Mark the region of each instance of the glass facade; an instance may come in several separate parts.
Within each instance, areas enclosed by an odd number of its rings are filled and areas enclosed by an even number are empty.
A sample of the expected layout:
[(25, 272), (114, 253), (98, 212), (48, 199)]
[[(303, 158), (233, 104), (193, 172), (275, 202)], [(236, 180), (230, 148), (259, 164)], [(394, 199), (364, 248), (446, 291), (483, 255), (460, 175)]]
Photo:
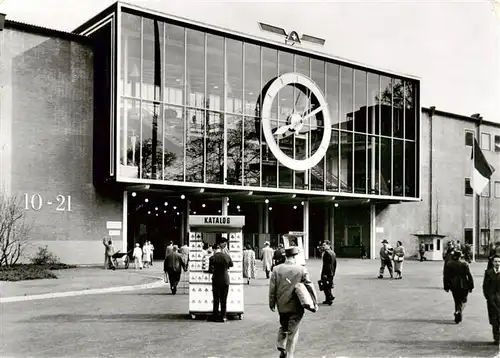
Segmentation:
[[(418, 189), (419, 165), (418, 161), (419, 133), (418, 81), (387, 75), (364, 69), (245, 40), (192, 28), (121, 12), (121, 32), (120, 70), (118, 82), (119, 99), (120, 157), (119, 179), (149, 179), (173, 183), (213, 184), (241, 187), (256, 187), (379, 195), (414, 198), (419, 196)], [(261, 110), (267, 87), (281, 75), (294, 72), (307, 76), (318, 86), (328, 103), (332, 133), (329, 146), (322, 160), (308, 171), (295, 171), (279, 163), (267, 144), (261, 126)], [(310, 115), (297, 132), (276, 141), (280, 150), (289, 157), (300, 160), (309, 157), (318, 150), (323, 136), (324, 122), (321, 114)], [(289, 124), (293, 113), (306, 114), (314, 108), (313, 98), (306, 88), (288, 84), (278, 92), (272, 103), (269, 120), (273, 130)]]

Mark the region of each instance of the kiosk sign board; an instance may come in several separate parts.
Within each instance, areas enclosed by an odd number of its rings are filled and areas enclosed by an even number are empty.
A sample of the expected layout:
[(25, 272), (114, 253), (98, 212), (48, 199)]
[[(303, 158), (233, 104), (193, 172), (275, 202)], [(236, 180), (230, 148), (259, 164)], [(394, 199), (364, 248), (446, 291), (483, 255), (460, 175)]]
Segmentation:
[(211, 227), (216, 227), (239, 228), (243, 228), (245, 221), (245, 216), (221, 216), (189, 215), (189, 226), (198, 227), (196, 226)]

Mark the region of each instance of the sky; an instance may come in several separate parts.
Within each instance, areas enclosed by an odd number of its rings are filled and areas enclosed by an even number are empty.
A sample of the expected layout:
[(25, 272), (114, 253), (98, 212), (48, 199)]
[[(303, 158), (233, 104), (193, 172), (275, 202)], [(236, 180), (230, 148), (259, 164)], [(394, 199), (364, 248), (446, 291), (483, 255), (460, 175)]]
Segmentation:
[[(479, 113), (487, 120), (500, 123), (500, 0), (485, 1), (481, 0), (458, 1), (446, 0), (433, 1), (403, 0), (384, 1), (374, 0), (352, 1), (211, 1), (189, 0), (127, 0), (127, 2), (151, 9), (251, 35), (279, 41), (284, 41), (279, 36), (260, 31), (258, 21), (282, 27), (287, 31), (293, 30), (326, 39), (325, 46), (302, 43), (302, 47), (372, 67), (402, 74), (409, 74), (421, 80), (421, 104), (425, 107), (435, 106), (439, 110), (465, 115)], [(108, 0), (0, 0), (0, 12), (6, 13), (8, 19), (70, 32), (115, 1)]]

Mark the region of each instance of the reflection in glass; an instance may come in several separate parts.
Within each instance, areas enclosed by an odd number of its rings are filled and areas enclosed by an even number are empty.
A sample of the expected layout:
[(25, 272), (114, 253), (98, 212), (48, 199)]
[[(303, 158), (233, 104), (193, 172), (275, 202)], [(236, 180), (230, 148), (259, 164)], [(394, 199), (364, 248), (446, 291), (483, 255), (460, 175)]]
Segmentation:
[(312, 59), (311, 62), (311, 78), (318, 86), (321, 90), (324, 95), (325, 91), (325, 62), (320, 60)]
[(223, 184), (224, 159), (224, 119), (223, 114), (218, 112), (206, 111), (205, 117), (206, 123), (206, 182), (208, 183)]
[[(158, 139), (158, 133), (163, 132), (162, 120), (158, 120), (158, 116), (161, 112), (160, 105), (154, 103), (142, 101), (142, 137), (140, 141), (136, 146), (136, 152), (139, 148), (140, 156), (140, 168), (141, 178), (146, 179), (161, 179), (162, 167), (162, 157), (163, 149), (160, 134), (160, 142)], [(133, 158), (132, 154), (129, 158)]]
[(243, 63), (242, 59), (243, 55), (243, 42), (230, 39), (226, 39), (226, 64), (227, 80), (226, 85), (227, 89), (226, 112), (239, 114), (243, 113)]
[(121, 18), (122, 24), (121, 38), (122, 46), (120, 82), (120, 87), (119, 92), (126, 96), (133, 97), (140, 97), (140, 85), (141, 75), (140, 71), (141, 55), (141, 17), (122, 12)]
[(367, 168), (366, 163), (367, 165), (366, 157), (367, 153), (366, 146), (366, 135), (362, 134), (354, 134), (354, 188), (355, 193), (366, 193)]
[(392, 149), (391, 139), (382, 137), (380, 139), (380, 163), (380, 193), (383, 195), (391, 195), (392, 191), (391, 177), (392, 173), (391, 153)]
[(224, 41), (223, 37), (207, 34), (207, 104), (206, 108), (217, 111), (223, 110), (224, 80)]
[(188, 77), (187, 86), (187, 105), (192, 107), (205, 108), (205, 34), (202, 32), (189, 29), (187, 31), (187, 79)]
[(415, 149), (415, 143), (413, 142), (406, 141), (405, 144), (405, 196), (410, 197), (417, 197), (417, 183), (418, 179), (416, 169), (415, 170), (417, 161)]
[(325, 177), (326, 181), (326, 189), (329, 191), (339, 191), (338, 180), (339, 182), (339, 175), (338, 171), (339, 163), (339, 132), (333, 129), (329, 147), (326, 156), (326, 173)]
[(379, 134), (379, 111), (380, 109), (378, 101), (380, 97), (380, 76), (376, 74), (372, 73), (368, 73), (367, 77), (368, 95), (367, 101), (368, 109), (368, 133)]
[(184, 96), (184, 92), (185, 80), (184, 76), (185, 56), (185, 28), (170, 24), (165, 24), (165, 36), (166, 40), (165, 47), (165, 73), (164, 84), (165, 88), (163, 96), (165, 101), (170, 104), (181, 105), (185, 105)]
[(391, 78), (383, 76), (381, 76), (381, 94), (378, 101), (381, 105), (381, 135), (388, 136), (392, 136), (392, 82)]
[(261, 154), (260, 149), (260, 133), (256, 132), (256, 123), (257, 119), (253, 117), (244, 117), (244, 156), (243, 160), (244, 166), (244, 186), (260, 186), (260, 158)]
[(379, 159), (380, 137), (374, 136), (368, 136), (368, 164), (367, 168), (368, 186), (368, 194), (379, 194), (379, 180), (380, 166)]
[(191, 182), (203, 182), (203, 176), (205, 155), (204, 144), (205, 120), (205, 111), (203, 110), (188, 109), (187, 112), (186, 124), (187, 128), (186, 147), (186, 181)]
[(163, 134), (164, 152), (163, 175), (164, 180), (177, 181), (184, 181), (184, 124), (186, 119), (184, 107), (166, 106), (164, 112), (164, 129)]
[(262, 89), (261, 84), (261, 61), (260, 46), (246, 43), (244, 45), (245, 66), (244, 101), (245, 99), (244, 108), (244, 113), (253, 117), (253, 116), (260, 117), (260, 104), (256, 103)]
[(121, 158), (120, 162), (123, 167), (121, 169), (121, 175), (128, 178), (139, 178), (140, 176), (139, 170), (140, 162), (140, 146), (139, 146), (141, 130), (140, 105), (140, 101), (131, 99), (122, 99), (120, 102), (120, 121), (122, 130), (121, 137)]
[(143, 18), (143, 57), (142, 62), (143, 66), (142, 71), (142, 87), (141, 98), (149, 100), (161, 100), (160, 94), (161, 78), (161, 71), (163, 56), (163, 23)]
[(403, 141), (395, 139), (393, 141), (393, 196), (403, 196), (403, 184), (404, 186), (403, 180), (404, 160), (404, 156)]
[(353, 112), (353, 69), (346, 67), (341, 66), (341, 86), (340, 119), (341, 120), (340, 127), (344, 129), (352, 130)]
[[(288, 85), (279, 91), (276, 101), (277, 101), (279, 106), (278, 111), (279, 127), (287, 124), (290, 114), (293, 113), (295, 87), (290, 85)], [(280, 51), (279, 54), (279, 75), (294, 72), (294, 55), (288, 52)], [(284, 166), (280, 163), (278, 163), (279, 167), (279, 188), (293, 188), (293, 170), (290, 169)], [(279, 147), (285, 154), (291, 158), (293, 158), (294, 152), (293, 148), (294, 142), (294, 136), (290, 136), (283, 139), (279, 140)]]
[[(267, 48), (262, 48), (262, 84), (265, 90), (277, 77), (278, 75), (278, 52), (279, 51)], [(263, 155), (262, 166), (263, 186), (268, 187), (277, 187), (277, 178), (278, 162), (264, 140), (262, 142)], [(276, 100), (272, 103), (271, 112), (271, 119), (278, 119), (278, 101)], [(272, 128), (276, 128), (278, 125), (278, 120), (272, 121)]]
[(416, 132), (416, 114), (414, 102), (415, 94), (414, 88), (414, 84), (409, 81), (405, 81), (404, 85), (405, 87), (405, 101), (404, 105), (405, 111), (405, 138), (408, 139), (415, 140)]
[[(301, 137), (295, 136), (295, 159), (302, 159), (306, 157), (308, 152), (307, 151), (308, 147), (307, 142), (307, 136), (299, 136)], [(295, 171), (295, 189), (309, 189), (309, 178), (307, 172), (301, 172)]]
[(332, 128), (338, 128), (339, 120), (339, 74), (340, 68), (337, 64), (327, 63), (327, 81), (326, 98), (328, 103), (332, 124)]
[(308, 77), (310, 77), (310, 60), (308, 57), (297, 55), (295, 55), (295, 62), (296, 72), (306, 75)]
[(354, 121), (354, 130), (357, 132), (366, 133), (367, 129), (366, 121), (367, 121), (367, 81), (367, 75), (365, 71), (357, 70), (354, 71), (355, 81)]
[(346, 132), (341, 132), (340, 136), (341, 140), (341, 161), (340, 170), (341, 192), (352, 192), (353, 174), (353, 134)]
[(403, 81), (399, 79), (395, 79), (393, 82), (393, 136), (399, 138), (403, 138), (404, 133), (403, 122), (404, 98), (404, 88)]
[(238, 115), (227, 115), (227, 184), (232, 185), (242, 185), (243, 159), (243, 117)]
[[(310, 169), (311, 185), (311, 190), (317, 190), (324, 191), (324, 181), (325, 177), (324, 164), (324, 158), (319, 163)], [(310, 155), (312, 155), (319, 149), (323, 135), (323, 125), (316, 130), (311, 131), (310, 136), (311, 134)]]

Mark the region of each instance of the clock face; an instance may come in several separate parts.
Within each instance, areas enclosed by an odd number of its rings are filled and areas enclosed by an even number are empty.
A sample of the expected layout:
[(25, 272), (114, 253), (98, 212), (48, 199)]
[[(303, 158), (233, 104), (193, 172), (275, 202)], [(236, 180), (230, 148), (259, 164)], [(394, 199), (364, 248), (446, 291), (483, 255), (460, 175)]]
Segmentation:
[[(280, 163), (289, 168), (298, 171), (305, 171), (313, 167), (319, 163), (325, 155), (329, 147), (331, 136), (331, 121), (329, 112), (327, 102), (320, 88), (307, 76), (297, 73), (287, 73), (275, 79), (269, 86), (264, 95), (261, 112), (262, 118), (262, 127), (265, 138), (270, 150)], [(306, 147), (311, 147), (311, 132), (323, 130), (323, 134), (321, 142), (317, 150), (311, 156), (305, 155), (304, 159), (291, 158), (280, 149), (279, 140), (292, 136), (296, 138), (304, 138), (308, 144)], [(285, 115), (286, 120), (284, 122), (273, 117), (272, 112), (273, 104), (282, 90), (290, 86), (294, 87), (296, 92), (300, 95), (306, 96), (308, 100), (305, 109), (298, 110), (295, 105)], [(321, 128), (316, 125), (317, 122), (322, 122)]]

